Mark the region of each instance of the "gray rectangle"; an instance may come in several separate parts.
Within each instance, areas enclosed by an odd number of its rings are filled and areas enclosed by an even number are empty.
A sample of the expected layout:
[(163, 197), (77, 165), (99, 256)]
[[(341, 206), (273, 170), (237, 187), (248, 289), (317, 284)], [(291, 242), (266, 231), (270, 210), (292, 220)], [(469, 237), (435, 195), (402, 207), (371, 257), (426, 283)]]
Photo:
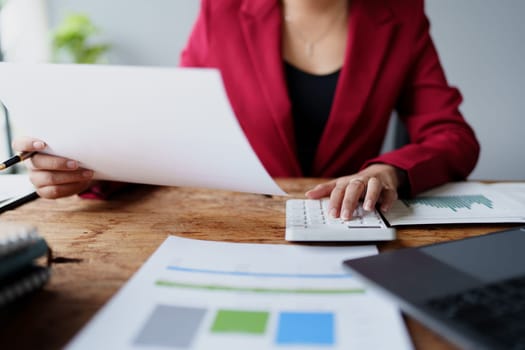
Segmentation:
[(197, 333), (199, 326), (203, 319), (207, 309), (165, 305), (157, 305), (151, 315), (135, 340), (134, 345), (147, 345), (186, 348), (191, 347), (193, 340)]

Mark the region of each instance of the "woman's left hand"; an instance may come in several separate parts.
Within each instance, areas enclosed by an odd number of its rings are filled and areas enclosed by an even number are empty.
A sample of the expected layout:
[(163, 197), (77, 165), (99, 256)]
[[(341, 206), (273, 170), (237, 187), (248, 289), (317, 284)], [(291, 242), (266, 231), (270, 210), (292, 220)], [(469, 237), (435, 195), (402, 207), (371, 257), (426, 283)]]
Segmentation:
[(372, 211), (375, 207), (376, 203), (380, 203), (380, 207), (382, 211), (388, 211), (391, 207), (393, 203), (398, 197), (398, 189), (404, 180), (403, 172), (399, 169), (391, 165), (378, 163), (371, 165), (359, 172), (349, 176), (341, 177), (325, 183), (320, 184), (306, 192), (306, 196), (311, 199), (318, 199), (328, 196), (330, 197), (329, 210), (329, 215), (335, 218), (340, 217), (346, 220), (350, 219), (354, 211), (358, 205), (360, 199), (364, 199), (363, 208), (368, 211)]

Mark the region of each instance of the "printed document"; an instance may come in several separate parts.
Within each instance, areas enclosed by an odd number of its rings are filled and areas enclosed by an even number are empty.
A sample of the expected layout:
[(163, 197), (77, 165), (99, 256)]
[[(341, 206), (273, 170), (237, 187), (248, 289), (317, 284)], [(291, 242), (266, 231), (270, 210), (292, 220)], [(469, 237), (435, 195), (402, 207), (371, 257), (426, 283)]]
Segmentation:
[(2, 63), (0, 67), (0, 98), (9, 110), (13, 125), (23, 134), (45, 140), (49, 146), (46, 152), (81, 161), (82, 166), (95, 171), (95, 177), (99, 179), (160, 185), (200, 187), (280, 195), (285, 194), (275, 183), (258, 159), (241, 129), (230, 105), (218, 69), (166, 68), (82, 65), (23, 64)]
[(370, 290), (342, 266), (343, 260), (377, 254), (375, 246), (333, 247), (322, 247), (268, 244), (253, 244), (201, 241), (170, 236), (127, 283), (67, 346), (68, 350), (89, 349), (270, 349), (408, 349), (412, 347), (400, 313), (394, 304)]
[(449, 183), (421, 194), (413, 198), (397, 200), (389, 211), (383, 214), (392, 226), (401, 225), (439, 224), (460, 223), (525, 223), (525, 183), (520, 182), (484, 183), (467, 181)]

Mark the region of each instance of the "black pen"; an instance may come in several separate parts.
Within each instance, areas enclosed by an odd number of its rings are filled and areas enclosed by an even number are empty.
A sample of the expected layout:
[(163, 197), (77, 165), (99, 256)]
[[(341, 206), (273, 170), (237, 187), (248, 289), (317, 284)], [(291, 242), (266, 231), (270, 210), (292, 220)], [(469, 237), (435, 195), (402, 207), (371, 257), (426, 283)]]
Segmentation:
[(0, 171), (4, 170), (20, 162), (33, 156), (36, 152), (21, 152), (0, 164)]

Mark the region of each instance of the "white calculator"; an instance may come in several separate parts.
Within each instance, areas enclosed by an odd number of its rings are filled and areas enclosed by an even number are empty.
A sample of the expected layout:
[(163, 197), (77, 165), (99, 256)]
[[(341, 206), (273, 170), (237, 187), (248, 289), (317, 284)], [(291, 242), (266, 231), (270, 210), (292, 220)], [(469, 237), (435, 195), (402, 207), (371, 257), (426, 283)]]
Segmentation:
[(394, 240), (396, 237), (396, 231), (386, 223), (381, 215), (377, 210), (371, 211), (365, 211), (360, 204), (353, 214), (351, 220), (334, 219), (328, 215), (329, 199), (315, 200), (290, 199), (286, 203), (286, 228), (285, 239), (288, 241), (381, 241)]

